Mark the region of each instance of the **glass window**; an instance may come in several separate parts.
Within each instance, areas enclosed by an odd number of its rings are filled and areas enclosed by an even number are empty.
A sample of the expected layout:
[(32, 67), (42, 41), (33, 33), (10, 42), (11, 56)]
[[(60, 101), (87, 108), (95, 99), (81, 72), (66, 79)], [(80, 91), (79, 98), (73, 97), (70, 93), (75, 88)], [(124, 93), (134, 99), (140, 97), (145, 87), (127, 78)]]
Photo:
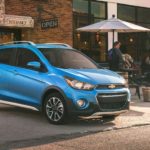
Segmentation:
[(150, 30), (150, 22), (149, 24), (147, 23), (139, 23), (137, 24), (146, 28), (149, 28)]
[(91, 3), (91, 15), (94, 17), (101, 18), (105, 18), (106, 16), (106, 10), (105, 3), (103, 3), (94, 1), (92, 2)]
[(33, 61), (40, 61), (36, 54), (31, 51), (27, 49), (20, 48), (19, 50), (18, 48), (19, 52), (17, 66), (25, 68), (28, 68), (27, 65), (28, 62)]
[(0, 28), (0, 43), (5, 43), (13, 41), (20, 41), (21, 39), (21, 30), (19, 29), (10, 29)]
[(88, 21), (88, 14), (83, 14), (85, 13), (81, 14), (77, 12), (74, 12), (73, 15), (74, 20), (73, 25), (74, 29), (85, 26), (89, 24)]
[(73, 0), (73, 11), (78, 12), (84, 13), (88, 13), (88, 1), (84, 0)]
[[(122, 47), (123, 53), (129, 53), (136, 61), (142, 60), (142, 58), (150, 52), (150, 38), (149, 33), (119, 33), (119, 40), (122, 44)], [(118, 17), (123, 20), (127, 21), (131, 21), (135, 24), (137, 24), (144, 27), (150, 28), (150, 20), (147, 18), (149, 18), (150, 10), (149, 8), (136, 7), (120, 4), (118, 6)]]
[(51, 64), (56, 67), (63, 68), (67, 68), (80, 69), (87, 68), (94, 69), (98, 67), (89, 59), (81, 53), (75, 50), (59, 49), (46, 49), (42, 48), (44, 49), (40, 49), (41, 51)]
[(11, 64), (12, 58), (14, 51), (14, 49), (0, 49), (0, 63), (7, 64)]
[(104, 20), (106, 19), (94, 18), (94, 23), (96, 23)]
[(118, 18), (120, 18), (120, 19), (132, 22), (135, 22), (136, 20), (136, 12), (135, 7), (124, 5), (118, 4)]
[(80, 27), (83, 27), (87, 25), (101, 21), (106, 19), (107, 15), (106, 10), (107, 3), (94, 0), (73, 0), (73, 32), (74, 30), (73, 37), (73, 46), (78, 49), (80, 50), (87, 55), (92, 58), (97, 62), (104, 61), (106, 61), (106, 53), (105, 53), (107, 50), (107, 34), (105, 34), (101, 37), (102, 33), (98, 38), (96, 34), (96, 33), (81, 32), (77, 32), (76, 29)]
[(150, 18), (149, 20), (150, 13), (150, 9), (146, 8), (137, 8), (137, 21), (139, 22), (146, 23), (150, 23)]

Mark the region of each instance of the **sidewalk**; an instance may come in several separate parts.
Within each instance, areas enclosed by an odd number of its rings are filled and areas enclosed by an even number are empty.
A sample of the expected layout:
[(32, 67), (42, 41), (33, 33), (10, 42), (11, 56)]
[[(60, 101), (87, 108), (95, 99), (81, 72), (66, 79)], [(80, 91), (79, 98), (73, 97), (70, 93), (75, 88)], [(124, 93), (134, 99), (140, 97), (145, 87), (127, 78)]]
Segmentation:
[(136, 91), (134, 88), (132, 88), (130, 89), (131, 93), (131, 100), (130, 111), (126, 113), (121, 115), (115, 120), (116, 126), (120, 128), (125, 127), (134, 126), (150, 124), (150, 102), (144, 102), (143, 99), (142, 90), (140, 87), (140, 91), (141, 99), (139, 99), (138, 95), (135, 95)]
[[(134, 103), (141, 103), (146, 104), (144, 101), (142, 89), (144, 86), (140, 87), (140, 98), (139, 98), (137, 93), (136, 92), (136, 88), (130, 88), (131, 96), (131, 104)], [(149, 103), (150, 103), (150, 102), (149, 101)]]

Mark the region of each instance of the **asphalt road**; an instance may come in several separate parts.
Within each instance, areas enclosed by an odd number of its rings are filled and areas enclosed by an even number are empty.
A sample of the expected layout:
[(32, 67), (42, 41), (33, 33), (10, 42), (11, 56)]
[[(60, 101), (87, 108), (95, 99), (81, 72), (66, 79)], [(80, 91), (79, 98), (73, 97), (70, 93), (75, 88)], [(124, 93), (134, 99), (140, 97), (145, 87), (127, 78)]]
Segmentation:
[(64, 141), (51, 143), (38, 146), (15, 149), (18, 150), (150, 150), (150, 126), (145, 126), (143, 127), (138, 127), (122, 129), (118, 130), (114, 130), (105, 132), (101, 132), (96, 134), (89, 135), (73, 139)]

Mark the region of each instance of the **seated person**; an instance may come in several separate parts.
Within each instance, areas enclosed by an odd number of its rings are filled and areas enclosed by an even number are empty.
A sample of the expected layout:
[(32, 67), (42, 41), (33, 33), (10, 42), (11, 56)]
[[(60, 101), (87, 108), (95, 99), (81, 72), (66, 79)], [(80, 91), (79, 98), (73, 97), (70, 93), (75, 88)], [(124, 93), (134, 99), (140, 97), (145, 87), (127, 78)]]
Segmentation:
[(128, 54), (124, 54), (122, 55), (124, 63), (123, 64), (123, 68), (126, 69), (130, 69), (134, 67), (133, 64), (133, 58)]

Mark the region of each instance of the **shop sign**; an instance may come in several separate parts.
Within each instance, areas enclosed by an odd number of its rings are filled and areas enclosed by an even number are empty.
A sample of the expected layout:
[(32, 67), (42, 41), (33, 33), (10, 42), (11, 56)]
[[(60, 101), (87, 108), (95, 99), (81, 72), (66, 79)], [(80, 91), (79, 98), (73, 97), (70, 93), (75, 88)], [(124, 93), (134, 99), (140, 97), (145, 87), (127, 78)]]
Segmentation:
[(0, 15), (0, 25), (2, 26), (17, 27), (32, 27), (30, 28), (34, 27), (34, 20), (30, 17), (23, 16), (9, 15)]
[(4, 21), (4, 23), (8, 26), (23, 27), (34, 27), (34, 20), (30, 17), (22, 16), (10, 15), (6, 15)]
[(58, 19), (57, 18), (53, 18), (55, 19), (43, 20), (41, 22), (41, 28), (43, 29), (50, 28), (54, 28), (58, 27)]

